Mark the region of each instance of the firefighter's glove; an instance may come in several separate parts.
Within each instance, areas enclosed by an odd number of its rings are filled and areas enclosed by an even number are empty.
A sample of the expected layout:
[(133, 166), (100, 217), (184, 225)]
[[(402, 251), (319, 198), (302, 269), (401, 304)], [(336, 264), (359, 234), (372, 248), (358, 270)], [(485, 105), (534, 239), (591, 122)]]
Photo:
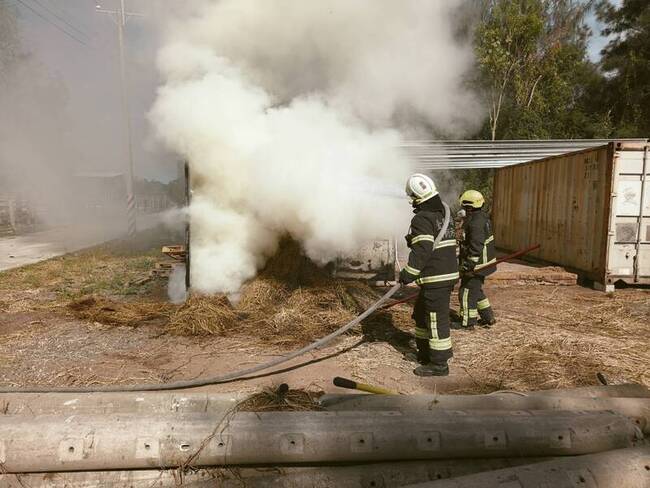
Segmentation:
[(476, 263), (471, 260), (467, 259), (462, 261), (460, 267), (460, 271), (464, 273), (472, 273), (476, 267)]
[(399, 275), (399, 283), (406, 285), (414, 281), (415, 281), (416, 278), (412, 275), (405, 270), (407, 269), (402, 269)]
[(406, 241), (407, 247), (410, 248), (412, 247), (412, 242), (413, 236), (410, 234), (408, 234), (404, 236), (404, 237)]

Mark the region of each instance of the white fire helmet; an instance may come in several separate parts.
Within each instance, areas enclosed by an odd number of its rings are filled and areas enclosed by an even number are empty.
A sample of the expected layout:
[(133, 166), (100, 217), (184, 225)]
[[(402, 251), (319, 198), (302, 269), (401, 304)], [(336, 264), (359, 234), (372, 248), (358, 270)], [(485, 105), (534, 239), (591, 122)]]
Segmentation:
[(406, 193), (413, 204), (418, 205), (428, 200), (438, 194), (438, 192), (434, 182), (431, 178), (423, 174), (413, 174), (408, 179), (406, 185)]

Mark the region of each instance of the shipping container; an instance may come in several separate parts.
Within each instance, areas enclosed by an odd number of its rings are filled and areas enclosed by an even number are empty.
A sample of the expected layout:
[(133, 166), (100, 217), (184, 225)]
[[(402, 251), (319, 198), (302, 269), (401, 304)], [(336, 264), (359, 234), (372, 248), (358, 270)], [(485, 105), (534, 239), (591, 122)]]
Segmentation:
[(496, 246), (504, 250), (515, 250), (539, 243), (542, 247), (532, 255), (543, 261), (563, 266), (578, 273), (581, 278), (594, 281), (595, 287), (611, 291), (618, 280), (630, 284), (650, 284), (650, 185), (648, 181), (650, 166), (648, 155), (650, 144), (643, 142), (614, 141), (601, 146), (498, 169), (495, 176), (492, 211)]

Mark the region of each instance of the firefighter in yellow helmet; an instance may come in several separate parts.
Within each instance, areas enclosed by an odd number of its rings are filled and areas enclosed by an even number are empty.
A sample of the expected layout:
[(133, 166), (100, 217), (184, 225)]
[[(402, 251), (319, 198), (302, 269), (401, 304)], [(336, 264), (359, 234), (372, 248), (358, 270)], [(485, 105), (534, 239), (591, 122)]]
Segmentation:
[[(413, 282), (419, 285), (420, 290), (412, 316), (415, 322), (415, 330), (417, 354), (411, 359), (421, 364), (413, 372), (419, 376), (447, 376), (449, 372), (447, 361), (453, 356), (450, 332), (449, 307), (452, 290), (459, 277), (456, 253), (456, 243), (453, 222), (443, 231), (445, 215), (449, 210), (442, 201), (432, 179), (422, 174), (414, 174), (407, 180), (406, 191), (411, 200), (414, 210), (409, 233), (405, 238), (410, 249), (408, 263), (400, 273), (400, 283), (407, 284)], [(433, 244), (440, 233), (440, 238), (434, 250)]]
[(460, 197), (459, 201), (465, 213), (459, 259), (459, 263), (461, 278), (461, 285), (459, 293), (461, 328), (469, 330), (478, 324), (488, 328), (496, 323), (491, 305), (483, 290), (484, 279), (495, 271), (495, 266), (487, 266), (496, 261), (494, 239), (491, 220), (488, 215), (483, 209), (485, 203), (483, 195), (475, 190), (467, 190)]

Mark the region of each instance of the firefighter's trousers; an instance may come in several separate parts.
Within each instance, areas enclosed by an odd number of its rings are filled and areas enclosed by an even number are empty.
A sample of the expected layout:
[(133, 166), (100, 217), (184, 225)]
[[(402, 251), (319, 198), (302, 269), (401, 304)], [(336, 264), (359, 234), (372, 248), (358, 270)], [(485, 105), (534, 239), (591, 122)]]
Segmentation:
[(414, 309), (412, 317), (416, 325), (415, 333), (418, 352), (418, 361), (423, 364), (431, 363), (440, 364), (446, 364), (447, 360), (453, 356), (450, 332), (449, 307), (453, 286), (439, 288), (427, 288), (421, 287)]
[(490, 303), (483, 290), (484, 277), (471, 274), (461, 276), (461, 284), (459, 292), (459, 296), (461, 324), (464, 327), (473, 326), (477, 324), (479, 316), (485, 322), (491, 322), (494, 318), (493, 312)]

